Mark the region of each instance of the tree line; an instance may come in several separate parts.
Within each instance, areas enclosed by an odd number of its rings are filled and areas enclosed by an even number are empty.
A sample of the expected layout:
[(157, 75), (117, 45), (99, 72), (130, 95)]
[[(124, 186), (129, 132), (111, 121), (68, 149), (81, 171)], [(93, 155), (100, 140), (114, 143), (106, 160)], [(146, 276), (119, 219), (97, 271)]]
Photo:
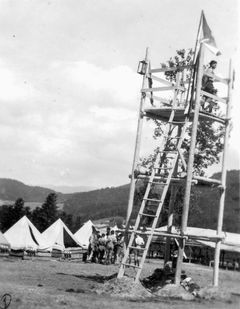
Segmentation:
[(27, 216), (40, 232), (42, 232), (47, 229), (50, 225), (60, 218), (68, 227), (74, 234), (83, 224), (81, 216), (76, 216), (74, 219), (72, 214), (67, 214), (65, 211), (58, 209), (57, 202), (57, 193), (50, 193), (46, 198), (45, 202), (39, 207), (39, 206), (32, 210), (27, 206), (23, 205), (26, 204), (22, 198), (18, 198), (13, 205), (4, 205), (0, 207), (0, 229), (3, 233), (11, 227), (20, 219), (25, 215)]

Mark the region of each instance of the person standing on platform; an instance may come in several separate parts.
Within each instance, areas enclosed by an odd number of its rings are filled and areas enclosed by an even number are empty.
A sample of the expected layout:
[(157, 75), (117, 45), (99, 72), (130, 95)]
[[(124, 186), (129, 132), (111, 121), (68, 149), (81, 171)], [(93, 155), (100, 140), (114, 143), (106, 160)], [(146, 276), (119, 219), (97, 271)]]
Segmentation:
[[(202, 90), (211, 94), (216, 95), (217, 93), (217, 89), (213, 86), (214, 79), (215, 78), (206, 74), (215, 74), (215, 70), (217, 66), (217, 61), (213, 60), (209, 62), (209, 64), (203, 75), (202, 82)], [(202, 104), (202, 106), (203, 110), (208, 112), (211, 113), (212, 113), (213, 108), (216, 103), (215, 102), (213, 99), (206, 96), (203, 97), (204, 100)], [(207, 102), (207, 106), (206, 104)]]

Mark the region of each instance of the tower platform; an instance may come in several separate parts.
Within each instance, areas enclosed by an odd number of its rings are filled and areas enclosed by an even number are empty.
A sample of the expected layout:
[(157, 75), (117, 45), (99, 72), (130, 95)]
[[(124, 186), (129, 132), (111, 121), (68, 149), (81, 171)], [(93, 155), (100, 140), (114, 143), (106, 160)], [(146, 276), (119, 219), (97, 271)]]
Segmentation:
[[(153, 108), (148, 108), (144, 110), (145, 114), (145, 116), (151, 118), (166, 122), (168, 122), (172, 111), (172, 107), (167, 107), (159, 108), (151, 107)], [(227, 119), (219, 117), (211, 113), (203, 112), (205, 111), (200, 111), (199, 114), (199, 120), (213, 120), (223, 124), (225, 124), (225, 123)], [(185, 108), (175, 108), (174, 119), (173, 117), (173, 122), (184, 123), (185, 119), (187, 115), (186, 110)], [(190, 122), (192, 120), (194, 115), (194, 111), (189, 112), (189, 118)]]

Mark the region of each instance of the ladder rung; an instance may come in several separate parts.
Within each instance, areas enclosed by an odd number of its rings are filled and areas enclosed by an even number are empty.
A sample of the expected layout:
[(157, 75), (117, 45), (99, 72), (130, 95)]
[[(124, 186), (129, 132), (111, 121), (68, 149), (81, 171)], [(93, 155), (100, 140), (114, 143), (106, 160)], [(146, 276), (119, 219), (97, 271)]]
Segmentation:
[(142, 267), (132, 264), (126, 263), (122, 263), (122, 265), (131, 267), (136, 268), (142, 269), (140, 268)]
[(150, 175), (150, 173), (140, 173), (136, 176), (138, 177), (139, 176), (144, 176), (149, 177)]
[(156, 177), (160, 177), (162, 179), (167, 181), (168, 176), (167, 178), (167, 176), (163, 176), (159, 173), (156, 173), (154, 177), (154, 179), (156, 175)]
[[(174, 159), (176, 154), (169, 154), (171, 155), (167, 154), (166, 158), (169, 159)], [(169, 151), (168, 151), (169, 153), (171, 152)]]
[(155, 215), (143, 213), (139, 213), (139, 215), (150, 217), (158, 217)]
[(145, 251), (146, 250), (145, 246), (144, 248), (141, 247), (129, 246), (129, 248), (134, 249), (141, 251)]
[(170, 139), (180, 139), (182, 137), (178, 136), (180, 137), (174, 137), (166, 135), (164, 135), (162, 136)]
[(154, 167), (155, 170), (168, 170), (172, 169), (172, 167)]
[(168, 184), (164, 183), (163, 183), (152, 181), (147, 182), (149, 183), (157, 185), (163, 185), (164, 186)]
[(159, 153), (163, 153), (170, 152), (174, 154), (175, 152), (175, 154), (179, 153), (175, 150), (163, 150), (159, 151)]
[(162, 201), (158, 199), (154, 199), (147, 198), (143, 199), (144, 200), (152, 202), (160, 202)]
[(172, 124), (185, 124), (185, 122), (181, 121), (170, 121), (167, 123)]

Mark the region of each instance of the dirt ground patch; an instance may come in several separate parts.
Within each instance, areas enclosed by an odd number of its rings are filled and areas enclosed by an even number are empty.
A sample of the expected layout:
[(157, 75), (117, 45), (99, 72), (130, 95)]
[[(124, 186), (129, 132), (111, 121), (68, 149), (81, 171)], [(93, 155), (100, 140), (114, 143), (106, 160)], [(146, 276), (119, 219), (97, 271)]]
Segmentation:
[[(220, 270), (220, 287), (217, 294), (215, 291), (209, 292), (212, 278), (212, 269), (202, 266), (190, 264), (184, 264), (184, 269), (188, 275), (195, 279), (196, 283), (201, 287), (204, 298), (200, 300), (192, 300), (184, 301), (169, 294), (164, 295), (153, 295), (140, 284), (135, 286), (131, 278), (124, 278), (120, 281), (115, 278), (118, 271), (118, 266), (112, 265), (104, 265), (91, 263), (59, 261), (51, 260), (47, 261), (35, 260), (27, 260), (7, 259), (5, 258), (0, 260), (0, 297), (5, 293), (11, 294), (12, 298), (10, 309), (15, 308), (19, 309), (56, 308), (87, 308), (95, 309), (100, 308), (123, 309), (140, 309), (145, 308), (152, 309), (157, 307), (161, 309), (174, 308), (181, 309), (204, 308), (207, 306), (210, 308), (240, 308), (240, 298), (238, 295), (240, 288), (240, 272)], [(143, 271), (142, 277), (147, 277), (157, 268), (162, 267), (162, 261), (156, 260), (148, 260)], [(128, 276), (133, 275), (133, 270), (129, 269)], [(218, 294), (220, 289), (223, 294)], [(226, 295), (231, 295), (230, 299)]]

